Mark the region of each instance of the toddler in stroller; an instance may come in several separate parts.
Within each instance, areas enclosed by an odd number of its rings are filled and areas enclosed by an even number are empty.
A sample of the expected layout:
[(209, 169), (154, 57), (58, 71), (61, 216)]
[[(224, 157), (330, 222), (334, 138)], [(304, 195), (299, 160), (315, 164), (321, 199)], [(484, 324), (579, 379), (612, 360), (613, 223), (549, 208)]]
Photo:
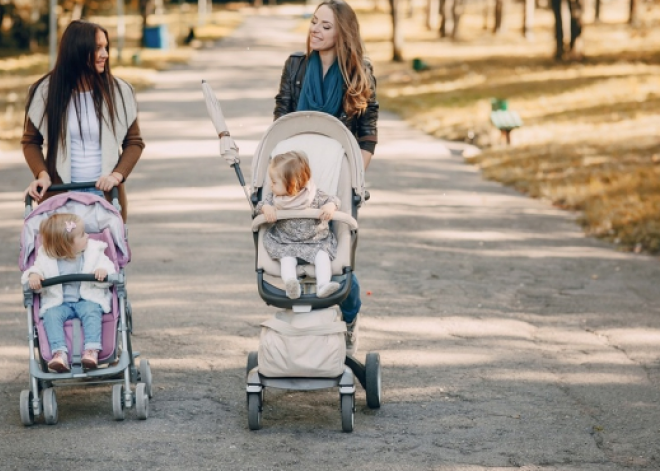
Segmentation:
[[(31, 196), (26, 196), (25, 219), (21, 235), (19, 267), (24, 273), (22, 278), (24, 301), (27, 313), (30, 388), (20, 392), (20, 416), (24, 425), (32, 425), (42, 412), (47, 425), (58, 423), (58, 410), (54, 386), (69, 386), (113, 384), (112, 395), (113, 414), (116, 420), (124, 420), (124, 409), (135, 406), (138, 418), (147, 419), (149, 410), (149, 399), (152, 395), (152, 378), (148, 360), (142, 359), (137, 368), (134, 361), (139, 355), (131, 347), (132, 313), (127, 297), (124, 268), (130, 260), (130, 250), (117, 199), (117, 191), (113, 189), (113, 205), (93, 193), (69, 191), (93, 187), (95, 182), (51, 186), (51, 191), (67, 191), (50, 198), (33, 210)], [(66, 259), (79, 253), (83, 254), (69, 263)], [(131, 383), (136, 385), (133, 393)]]
[[(76, 318), (81, 320), (84, 333), (84, 350), (81, 362), (84, 368), (91, 369), (98, 367), (98, 354), (101, 349), (101, 328), (102, 314), (110, 312), (111, 295), (109, 289), (110, 284), (102, 281), (108, 276), (116, 272), (114, 264), (104, 253), (107, 246), (106, 242), (90, 239), (85, 230), (83, 221), (78, 215), (63, 213), (50, 215), (40, 223), (39, 232), (43, 241), (34, 264), (24, 272), (21, 280), (22, 284), (28, 283), (30, 288), (41, 295), (40, 316), (43, 322), (52, 356), (47, 368), (60, 373), (70, 371), (66, 341), (64, 337), (64, 321)], [(54, 285), (42, 289), (41, 283), (45, 278), (72, 274), (93, 272), (97, 282), (72, 282)]]
[(257, 205), (256, 211), (263, 213), (269, 223), (277, 222), (277, 210), (320, 209), (319, 222), (315, 219), (286, 219), (275, 224), (269, 229), (264, 238), (264, 245), (270, 257), (279, 260), (281, 267), (281, 277), (285, 284), (287, 298), (298, 299), (301, 294), (301, 287), (297, 277), (296, 269), (299, 259), (314, 264), (316, 276), (316, 296), (324, 299), (338, 290), (340, 286), (337, 282), (331, 281), (331, 258), (335, 258), (337, 250), (337, 243), (334, 233), (330, 231), (328, 222), (339, 207), (341, 201), (336, 197), (330, 196), (315, 186), (306, 153), (298, 151), (291, 151), (272, 158), (268, 171), (272, 193)]

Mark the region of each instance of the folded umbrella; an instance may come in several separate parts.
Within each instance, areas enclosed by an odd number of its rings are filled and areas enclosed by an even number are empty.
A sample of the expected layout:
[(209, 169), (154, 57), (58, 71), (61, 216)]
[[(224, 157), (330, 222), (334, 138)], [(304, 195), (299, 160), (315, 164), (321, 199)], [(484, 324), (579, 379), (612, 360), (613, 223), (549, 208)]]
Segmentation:
[(214, 125), (220, 139), (220, 155), (231, 165), (241, 163), (238, 154), (238, 148), (230, 134), (220, 105), (210, 85), (204, 80), (202, 80), (202, 88), (208, 113)]
[(230, 166), (234, 169), (252, 210), (254, 216), (255, 209), (249, 195), (249, 191), (245, 183), (240, 167), (240, 160), (238, 156), (238, 148), (230, 134), (220, 105), (210, 85), (204, 80), (202, 80), (202, 89), (205, 99), (207, 110), (217, 132), (220, 140), (220, 154)]

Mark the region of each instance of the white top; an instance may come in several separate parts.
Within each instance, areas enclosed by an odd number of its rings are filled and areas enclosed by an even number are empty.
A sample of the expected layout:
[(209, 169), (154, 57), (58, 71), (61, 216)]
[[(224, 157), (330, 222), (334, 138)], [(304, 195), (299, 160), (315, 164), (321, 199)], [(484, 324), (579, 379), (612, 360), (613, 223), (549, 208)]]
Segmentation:
[(80, 93), (80, 112), (81, 118), (79, 123), (73, 96), (71, 100), (68, 111), (68, 130), (71, 140), (71, 182), (88, 182), (98, 180), (102, 172), (102, 155), (99, 122), (96, 115), (91, 91)]

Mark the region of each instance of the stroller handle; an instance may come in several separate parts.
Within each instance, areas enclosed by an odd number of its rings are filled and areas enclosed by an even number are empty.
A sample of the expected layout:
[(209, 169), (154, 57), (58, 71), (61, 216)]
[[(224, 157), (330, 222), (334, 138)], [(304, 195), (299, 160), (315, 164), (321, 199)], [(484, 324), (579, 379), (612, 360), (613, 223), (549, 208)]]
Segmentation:
[[(96, 182), (78, 182), (66, 184), (57, 184), (51, 185), (48, 189), (48, 191), (64, 192), (82, 189), (95, 188), (96, 186)], [(119, 203), (118, 192), (118, 187), (116, 186), (110, 190), (112, 203), (119, 212), (121, 212), (121, 207)], [(26, 216), (32, 210), (33, 198), (26, 192), (25, 199)]]
[(120, 276), (117, 274), (107, 276), (102, 280), (97, 280), (94, 274), (81, 274), (72, 274), (53, 277), (42, 280), (41, 285), (43, 287), (47, 287), (59, 284), (74, 282), (106, 282), (115, 284), (120, 282)]
[[(305, 210), (277, 210), (277, 220), (302, 218), (318, 219), (321, 213), (321, 209), (307, 209)], [(350, 230), (358, 230), (358, 223), (353, 217), (345, 213), (337, 211), (333, 215), (332, 220), (338, 222), (348, 225)], [(252, 232), (258, 232), (260, 227), (265, 224), (270, 224), (266, 219), (264, 215), (260, 213), (252, 222)]]

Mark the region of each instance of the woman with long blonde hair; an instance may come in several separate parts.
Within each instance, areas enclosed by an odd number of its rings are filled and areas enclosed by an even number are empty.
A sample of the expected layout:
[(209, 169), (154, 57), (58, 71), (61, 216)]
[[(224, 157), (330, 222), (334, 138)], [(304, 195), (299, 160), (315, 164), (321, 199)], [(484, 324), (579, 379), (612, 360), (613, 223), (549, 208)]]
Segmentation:
[[(291, 54), (284, 64), (278, 93), (275, 98), (274, 119), (292, 112), (310, 110), (328, 113), (340, 119), (356, 138), (360, 147), (365, 170), (370, 163), (377, 141), (377, 124), (379, 107), (376, 97), (376, 82), (371, 64), (364, 56), (364, 47), (360, 34), (358, 19), (353, 9), (343, 0), (324, 0), (316, 9), (312, 17), (306, 43), (306, 53), (298, 52)], [(352, 354), (357, 350), (357, 318), (361, 305), (359, 284), (353, 273), (352, 288), (348, 297), (340, 305), (344, 320), (347, 324), (347, 351)]]

